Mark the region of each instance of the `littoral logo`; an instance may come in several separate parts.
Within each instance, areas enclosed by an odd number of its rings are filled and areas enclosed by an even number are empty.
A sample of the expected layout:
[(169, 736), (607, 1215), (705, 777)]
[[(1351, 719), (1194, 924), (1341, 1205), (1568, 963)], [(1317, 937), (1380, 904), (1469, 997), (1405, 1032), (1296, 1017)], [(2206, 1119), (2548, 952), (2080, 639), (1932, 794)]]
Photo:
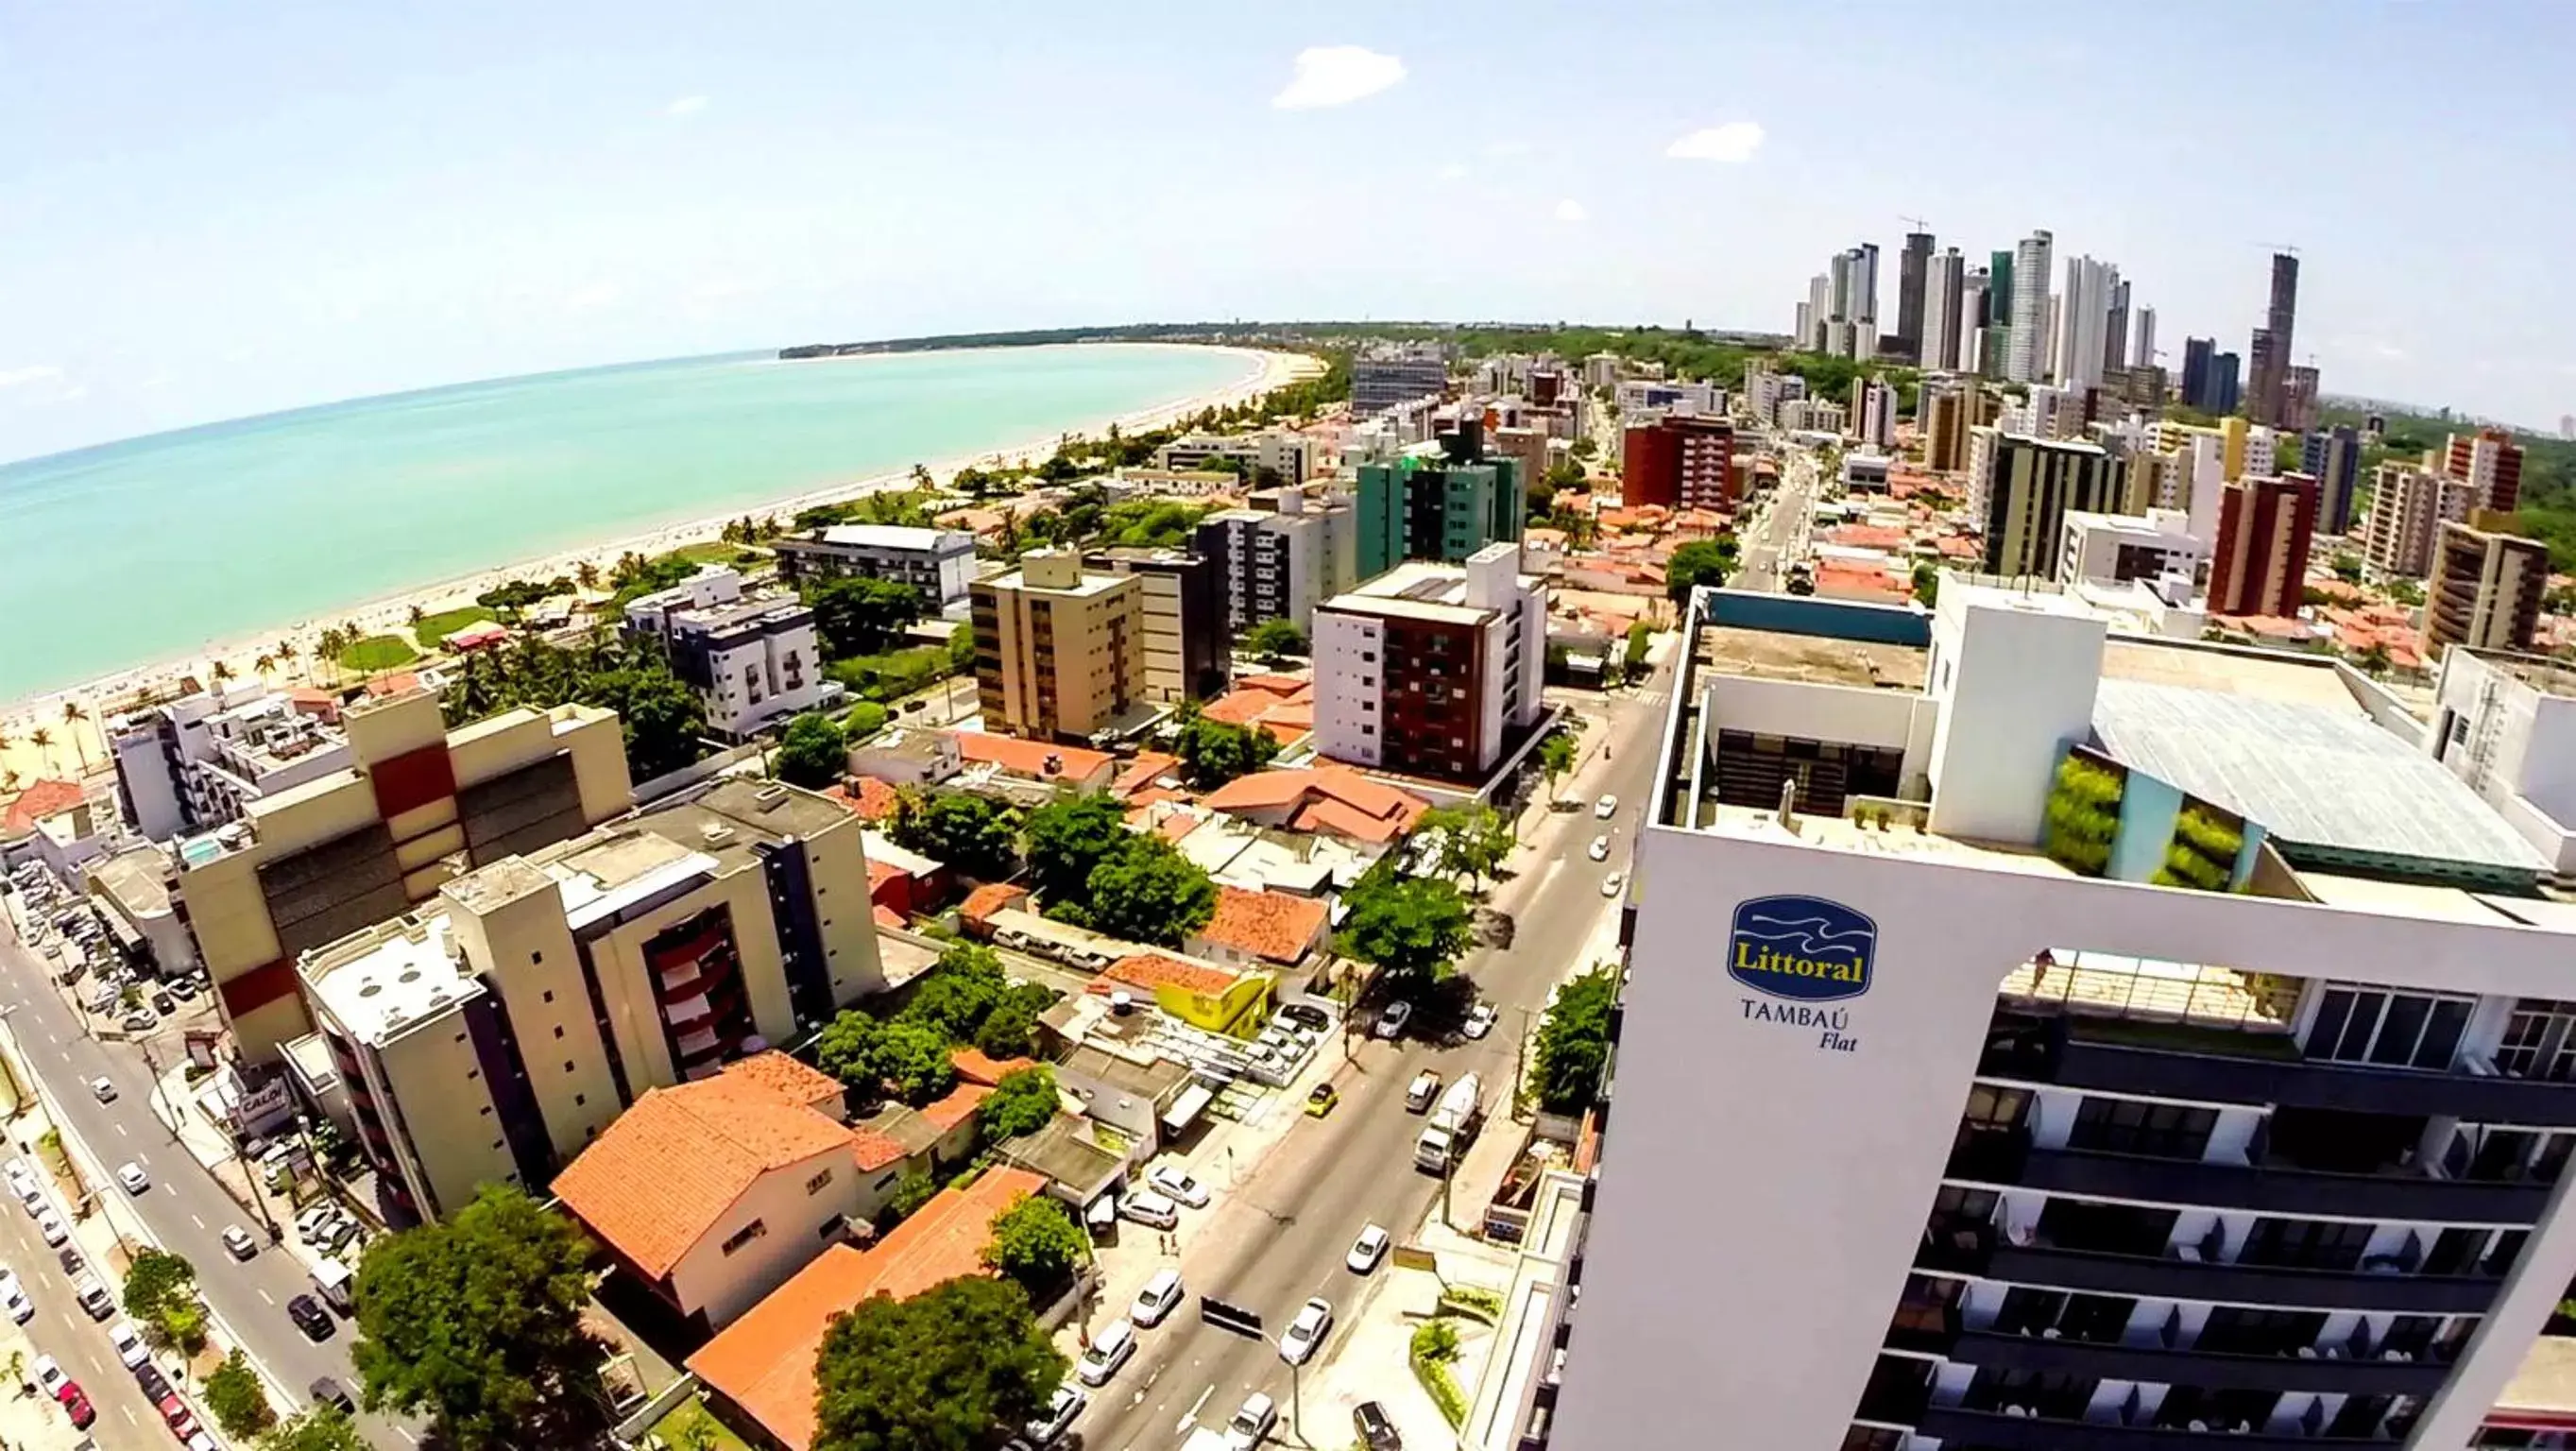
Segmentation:
[(1827, 1002), (1858, 997), (1869, 989), (1877, 930), (1872, 918), (1840, 904), (1806, 896), (1784, 895), (1747, 900), (1738, 906), (1733, 916), (1728, 971), (1737, 982), (1761, 993), (1802, 1002)]

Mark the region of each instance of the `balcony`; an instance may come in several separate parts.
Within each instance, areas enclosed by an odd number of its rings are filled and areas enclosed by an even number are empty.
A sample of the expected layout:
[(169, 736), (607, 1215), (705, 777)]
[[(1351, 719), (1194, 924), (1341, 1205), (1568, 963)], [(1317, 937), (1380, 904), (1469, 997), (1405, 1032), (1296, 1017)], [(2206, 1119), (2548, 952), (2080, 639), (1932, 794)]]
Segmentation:
[(2137, 1256), (1995, 1242), (1977, 1265), (1956, 1268), (2002, 1281), (2078, 1292), (2332, 1310), (2369, 1311), (2433, 1315), (2484, 1313), (2502, 1288), (2498, 1278), (2293, 1269), (2249, 1264), (2218, 1263), (2181, 1255)]
[(693, 1063), (723, 1049), (723, 1040), (711, 1026), (696, 1029), (676, 1036), (675, 1046), (684, 1064)]
[(2048, 1371), (2095, 1378), (2196, 1386), (2204, 1389), (2430, 1396), (2450, 1374), (2450, 1366), (2435, 1360), (2358, 1357), (2307, 1348), (2306, 1355), (2235, 1354), (2166, 1348), (2157, 1344), (2093, 1343), (2040, 1336), (1967, 1331), (1947, 1354), (1953, 1362), (2026, 1371)]
[(2059, 1420), (1938, 1406), (1926, 1410), (1915, 1424), (1918, 1434), (1952, 1446), (1987, 1451), (2215, 1451), (2331, 1451), (2394, 1447), (2398, 1442), (2385, 1438), (2337, 1438), (2313, 1436), (2298, 1432), (2223, 1434), (2179, 1428)]
[(2072, 1149), (2032, 1149), (2027, 1130), (1974, 1135), (1953, 1152), (1945, 1177), (1986, 1184), (2141, 1203), (2249, 1210), (2279, 1215), (2443, 1223), (2530, 1225), (2538, 1222), (2554, 1186), (2538, 1182), (2490, 1182), (2440, 1177), (2416, 1167), (2391, 1167), (2382, 1172), (2340, 1172), (2307, 1168), (2263, 1153), (2259, 1138), (2250, 1162), (2213, 1162)]

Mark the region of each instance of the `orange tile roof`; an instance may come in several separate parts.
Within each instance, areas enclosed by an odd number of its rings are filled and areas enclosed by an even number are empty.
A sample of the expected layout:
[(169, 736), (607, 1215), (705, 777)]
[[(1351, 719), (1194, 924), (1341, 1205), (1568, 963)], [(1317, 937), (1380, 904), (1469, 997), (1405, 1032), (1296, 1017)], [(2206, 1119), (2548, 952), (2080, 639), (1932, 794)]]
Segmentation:
[(902, 1160), (908, 1155), (899, 1142), (879, 1131), (867, 1128), (854, 1128), (851, 1132), (851, 1146), (854, 1160), (860, 1170), (873, 1173)]
[(882, 928), (902, 929), (908, 925), (907, 919), (899, 912), (892, 908), (881, 905), (872, 905), (871, 911), (872, 919), (876, 925)]
[(1235, 985), (1237, 976), (1213, 965), (1188, 961), (1162, 953), (1148, 952), (1121, 958), (1102, 971), (1091, 986), (1091, 992), (1106, 992), (1111, 985), (1151, 989), (1168, 986), (1204, 996), (1219, 996)]
[(868, 822), (882, 821), (893, 814), (900, 794), (891, 783), (869, 777), (861, 777), (826, 794), (850, 807), (858, 816)]
[(1030, 896), (1027, 889), (1007, 883), (987, 883), (976, 888), (968, 895), (960, 909), (963, 920), (980, 924), (999, 912)]
[(1298, 960), (1317, 939), (1330, 910), (1322, 900), (1269, 891), (1252, 891), (1221, 885), (1215, 913), (1197, 935), (1202, 939), (1277, 963), (1290, 964)]
[(1900, 529), (1862, 524), (1845, 524), (1829, 530), (1826, 537), (1830, 543), (1855, 547), (1886, 549), (1902, 548), (1908, 543), (1906, 532)]
[(1022, 1199), (1044, 1192), (1046, 1180), (1026, 1170), (995, 1167), (964, 1189), (946, 1189), (865, 1252), (840, 1244), (830, 1248), (688, 1358), (687, 1368), (754, 1419), (788, 1451), (808, 1451), (818, 1430), (814, 1363), (833, 1319), (876, 1294), (905, 1300), (948, 1280), (989, 1273), (981, 1261), (994, 1219)]
[(918, 1111), (942, 1136), (973, 1115), (992, 1091), (990, 1087), (972, 1082), (961, 1082), (946, 1095)]
[(1291, 696), (1312, 686), (1311, 673), (1269, 672), (1244, 676), (1234, 682), (1235, 688), (1257, 690), (1283, 696)]
[(1293, 830), (1330, 830), (1362, 840), (1383, 843), (1404, 834), (1431, 803), (1344, 767), (1261, 771), (1237, 778), (1206, 797), (1204, 804), (1213, 810), (1239, 812), (1295, 806), (1289, 825)]
[(78, 805), (84, 798), (82, 788), (74, 781), (49, 778), (39, 780), (28, 786), (9, 802), (0, 832), (13, 837), (31, 829), (37, 821)]
[(1158, 778), (1173, 771), (1180, 763), (1178, 756), (1161, 752), (1143, 751), (1114, 777), (1110, 790), (1125, 798), (1151, 787)]
[(778, 1050), (768, 1050), (725, 1066), (724, 1074), (765, 1088), (790, 1101), (818, 1107), (840, 1104), (844, 1088), (837, 1079)]
[(1035, 1066), (1034, 1060), (1023, 1057), (995, 1060), (973, 1046), (952, 1047), (951, 1059), (959, 1077), (966, 1082), (988, 1086), (996, 1085), (1003, 1076)]
[(762, 1176), (847, 1147), (850, 1133), (830, 1118), (751, 1079), (720, 1075), (677, 1087), (651, 1090), (620, 1116), (553, 1181), (552, 1189), (591, 1231), (649, 1276), (665, 1276)]
[(369, 697), (384, 698), (402, 694), (419, 687), (420, 682), (417, 673), (409, 671), (394, 671), (379, 675), (365, 682), (364, 691)]
[(975, 731), (952, 732), (964, 761), (993, 764), (1010, 773), (1037, 780), (1086, 779), (1112, 763), (1113, 758), (1103, 752)]

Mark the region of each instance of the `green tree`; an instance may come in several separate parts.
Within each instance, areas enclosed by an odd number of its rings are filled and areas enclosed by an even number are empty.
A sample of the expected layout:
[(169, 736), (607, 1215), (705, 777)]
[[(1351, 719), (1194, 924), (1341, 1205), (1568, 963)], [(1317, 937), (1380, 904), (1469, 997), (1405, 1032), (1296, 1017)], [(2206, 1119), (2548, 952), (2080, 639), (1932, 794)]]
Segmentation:
[(847, 772), (847, 751), (842, 728), (830, 715), (820, 712), (806, 712), (793, 718), (784, 731), (777, 751), (776, 770), (779, 779), (810, 788), (823, 789), (837, 784)]
[(1280, 618), (1265, 621), (1254, 627), (1245, 638), (1244, 649), (1273, 668), (1278, 668), (1288, 660), (1306, 658), (1310, 646), (1305, 635), (1292, 620)]
[(1050, 903), (1080, 898), (1094, 870), (1134, 835), (1126, 828), (1124, 807), (1105, 793), (1067, 793), (1028, 814), (1025, 830), (1029, 875), (1039, 896)]
[(352, 1351), (368, 1409), (427, 1415), (437, 1433), (463, 1451), (532, 1445), (576, 1445), (603, 1431), (608, 1400), (599, 1376), (604, 1350), (580, 1322), (592, 1288), (588, 1268), (592, 1247), (567, 1218), (543, 1207), (516, 1187), (489, 1185), (448, 1220), (379, 1238), (369, 1246), (358, 1268), (355, 1287), (359, 1336)]
[(997, 1426), (1017, 1426), (1036, 1416), (1063, 1380), (1068, 1364), (1035, 1322), (1026, 1291), (1010, 1280), (961, 1276), (905, 1301), (875, 1296), (832, 1320), (815, 1363), (817, 1424), (812, 1451), (968, 1451), (990, 1444)]
[(890, 716), (886, 705), (871, 701), (861, 701), (851, 706), (843, 718), (842, 723), (845, 742), (854, 744), (866, 740), (883, 728)]
[(1694, 587), (1703, 584), (1721, 587), (1736, 567), (1736, 550), (1732, 539), (1722, 540), (1692, 540), (1675, 549), (1666, 566), (1668, 596), (1677, 603), (1687, 603)]
[(1010, 987), (976, 1031), (975, 1046), (988, 1056), (1000, 1060), (1029, 1056), (1035, 1049), (1039, 1014), (1054, 1001), (1054, 992), (1039, 984), (1023, 984)]
[(190, 1261), (181, 1256), (153, 1249), (140, 1250), (130, 1264), (121, 1301), (127, 1315), (160, 1342), (193, 1354), (205, 1344), (205, 1311), (198, 1299), (196, 1274)]
[(1542, 741), (1538, 749), (1538, 761), (1552, 797), (1561, 778), (1573, 768), (1578, 754), (1577, 743), (1571, 735), (1559, 728)]
[(699, 758), (705, 725), (703, 704), (696, 691), (671, 672), (667, 665), (655, 661), (647, 665), (607, 671), (591, 678), (579, 693), (583, 700), (618, 712), (631, 774), (639, 780), (648, 780), (689, 765)]
[(1176, 744), (1186, 782), (1196, 789), (1209, 790), (1267, 766), (1277, 756), (1280, 743), (1265, 730), (1205, 718), (1193, 703), (1183, 708)]
[(1088, 1237), (1059, 1200), (1046, 1196), (1023, 1196), (991, 1222), (991, 1239), (982, 1251), (982, 1262), (1021, 1286), (1035, 1303), (1049, 1303), (1091, 1255)]
[(206, 1377), (203, 1389), (203, 1401), (225, 1433), (236, 1440), (246, 1440), (274, 1424), (276, 1419), (260, 1380), (241, 1349), (235, 1347), (220, 1366)]
[(867, 1013), (854, 1008), (842, 1010), (817, 1036), (815, 1046), (817, 1068), (835, 1078), (855, 1095), (862, 1107), (871, 1106), (883, 1099), (885, 1076), (879, 1054), (884, 1023)]
[(331, 1406), (315, 1406), (284, 1421), (259, 1438), (256, 1451), (374, 1451), (347, 1415)]
[(924, 793), (907, 790), (898, 795), (896, 808), (888, 822), (888, 835), (901, 845), (945, 863), (969, 877), (985, 881), (1003, 880), (1016, 871), (1019, 827), (1015, 811), (993, 798), (966, 791), (935, 791)]
[(1472, 887), (1499, 869), (1515, 842), (1509, 821), (1499, 812), (1478, 802), (1464, 802), (1426, 810), (1418, 820), (1415, 840), (1426, 859), (1435, 859), (1443, 875), (1464, 875)]
[(901, 1100), (916, 1107), (932, 1102), (948, 1092), (954, 1083), (955, 1072), (947, 1036), (931, 1024), (899, 1018), (884, 1025), (877, 1039), (875, 1060), (884, 1080)]
[(998, 957), (990, 948), (962, 942), (949, 947), (915, 986), (901, 1018), (930, 1025), (950, 1043), (970, 1042), (1009, 988)]
[(923, 604), (920, 592), (908, 584), (850, 575), (821, 582), (806, 590), (806, 602), (813, 608), (816, 631), (827, 660), (880, 652), (908, 625), (922, 616)]
[(971, 670), (974, 664), (975, 648), (973, 629), (971, 623), (960, 623), (951, 632), (948, 644), (949, 663), (952, 673), (961, 673)]
[(1213, 917), (1219, 893), (1208, 874), (1161, 837), (1130, 834), (1128, 842), (1093, 869), (1087, 881), (1079, 920), (1094, 930), (1138, 942), (1175, 946)]
[(880, 1224), (888, 1226), (910, 1216), (937, 1195), (941, 1187), (938, 1180), (925, 1171), (911, 1169), (899, 1178), (879, 1219)]
[(1051, 1068), (1041, 1065), (1004, 1075), (978, 1108), (979, 1132), (985, 1144), (996, 1143), (1041, 1129), (1057, 1115), (1060, 1105), (1055, 1078)]
[(2330, 567), (2337, 578), (2348, 584), (2360, 584), (2363, 573), (2362, 559), (2352, 553), (2339, 551), (2332, 558)]
[(1594, 1103), (1609, 1052), (1609, 1022), (1617, 991), (1616, 977), (1607, 969), (1596, 969), (1564, 984), (1543, 1019), (1533, 1049), (1534, 1094), (1543, 1110), (1558, 1114), (1579, 1114)]
[(1927, 561), (1915, 565), (1911, 578), (1913, 597), (1929, 609), (1936, 604), (1939, 585), (1939, 572), (1935, 566)]
[(1389, 856), (1368, 870), (1343, 897), (1344, 923), (1336, 945), (1341, 954), (1373, 964), (1390, 979), (1409, 985), (1437, 980), (1466, 951), (1472, 940), (1472, 917), (1463, 895), (1449, 882), (1398, 874)]
[(1645, 673), (1651, 646), (1653, 630), (1644, 620), (1632, 622), (1627, 632), (1622, 667), (1622, 674), (1633, 681)]
[(1542, 476), (1542, 484), (1551, 494), (1569, 491), (1583, 492), (1589, 490), (1589, 475), (1583, 464), (1570, 458), (1553, 461)]
[(1580, 460), (1589, 460), (1598, 454), (1598, 445), (1589, 435), (1575, 439), (1568, 449), (1572, 458)]

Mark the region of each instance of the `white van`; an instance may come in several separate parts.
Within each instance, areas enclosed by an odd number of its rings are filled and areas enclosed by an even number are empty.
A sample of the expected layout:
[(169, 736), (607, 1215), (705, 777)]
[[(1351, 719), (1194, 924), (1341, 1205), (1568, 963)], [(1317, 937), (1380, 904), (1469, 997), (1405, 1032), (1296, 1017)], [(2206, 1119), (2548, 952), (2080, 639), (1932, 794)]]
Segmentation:
[(1076, 1366), (1076, 1375), (1085, 1384), (1096, 1388), (1106, 1384), (1123, 1364), (1134, 1355), (1137, 1345), (1134, 1329), (1126, 1319), (1113, 1320), (1093, 1339)]
[(1177, 1268), (1166, 1267), (1157, 1273), (1138, 1293), (1131, 1308), (1130, 1318), (1137, 1327), (1149, 1328), (1158, 1324), (1177, 1307), (1185, 1295), (1183, 1279)]

